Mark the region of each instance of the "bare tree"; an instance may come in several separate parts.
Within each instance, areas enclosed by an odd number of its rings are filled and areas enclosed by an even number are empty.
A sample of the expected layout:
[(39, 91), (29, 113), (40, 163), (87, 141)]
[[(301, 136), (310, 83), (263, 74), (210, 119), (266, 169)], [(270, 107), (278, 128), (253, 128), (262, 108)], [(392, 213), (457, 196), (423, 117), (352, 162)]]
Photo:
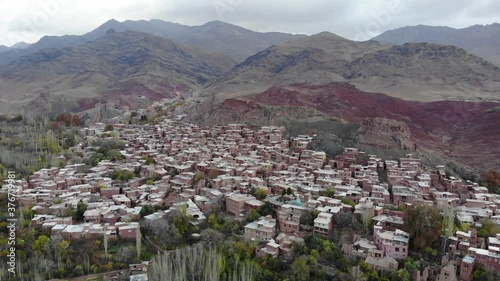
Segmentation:
[(144, 222), (145, 233), (147, 236), (152, 238), (158, 242), (162, 244), (162, 246), (166, 246), (175, 245), (180, 238), (180, 234), (174, 225), (163, 219), (158, 219), (160, 220), (148, 221)]
[(137, 258), (140, 259), (141, 252), (142, 240), (142, 236), (141, 231), (139, 225), (136, 230), (136, 246)]
[(247, 281), (254, 280), (255, 270), (250, 264), (243, 262), (236, 262), (233, 271), (223, 278), (223, 272), (225, 267), (226, 259), (221, 251), (217, 247), (213, 246), (206, 248), (201, 244), (183, 248), (161, 254), (155, 257), (152, 263), (149, 273), (150, 280), (154, 281), (159, 280), (165, 280), (180, 281), (187, 280), (210, 281), (214, 280), (233, 281)]

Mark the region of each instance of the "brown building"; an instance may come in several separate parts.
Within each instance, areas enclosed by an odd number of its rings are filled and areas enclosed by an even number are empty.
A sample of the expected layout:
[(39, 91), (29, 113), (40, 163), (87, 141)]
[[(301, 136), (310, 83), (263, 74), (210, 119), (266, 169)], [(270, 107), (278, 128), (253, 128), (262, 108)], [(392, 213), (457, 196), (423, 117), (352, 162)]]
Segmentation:
[(234, 193), (226, 197), (226, 211), (236, 216), (239, 216), (244, 213), (245, 209), (245, 202), (256, 199), (254, 196), (247, 194)]
[(270, 216), (265, 216), (267, 217), (262, 217), (258, 220), (250, 223), (245, 226), (244, 235), (244, 239), (247, 241), (254, 241), (261, 242), (268, 241), (274, 238), (276, 234), (276, 220)]

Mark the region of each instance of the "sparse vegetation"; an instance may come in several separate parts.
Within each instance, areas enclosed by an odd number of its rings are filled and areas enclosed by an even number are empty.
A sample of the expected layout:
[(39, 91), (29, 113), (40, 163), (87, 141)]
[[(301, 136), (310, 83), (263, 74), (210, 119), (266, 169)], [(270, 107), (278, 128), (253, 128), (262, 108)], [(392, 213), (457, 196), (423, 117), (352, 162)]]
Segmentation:
[(447, 162), (446, 167), (451, 171), (450, 175), (452, 174), (451, 173), (465, 180), (469, 180), (475, 182), (479, 181), (479, 174), (469, 168), (466, 167), (455, 162)]
[(343, 148), (355, 146), (357, 142), (357, 132), (359, 125), (352, 123), (345, 123), (339, 120), (333, 119), (324, 120), (315, 122), (301, 122), (295, 121), (288, 126), (288, 136), (296, 136), (302, 134), (314, 133), (318, 135), (315, 140), (311, 142), (308, 148), (314, 150), (318, 150), (323, 151), (331, 158), (343, 152)]

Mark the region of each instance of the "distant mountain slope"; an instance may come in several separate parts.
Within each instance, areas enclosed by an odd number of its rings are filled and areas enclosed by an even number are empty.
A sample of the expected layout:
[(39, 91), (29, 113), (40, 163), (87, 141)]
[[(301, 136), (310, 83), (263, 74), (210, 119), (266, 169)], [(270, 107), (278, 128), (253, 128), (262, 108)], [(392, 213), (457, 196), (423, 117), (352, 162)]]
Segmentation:
[(253, 31), (234, 25), (218, 21), (209, 22), (201, 26), (188, 26), (166, 22), (159, 20), (152, 20), (148, 21), (126, 21), (122, 23), (125, 28), (149, 33), (172, 40), (175, 42), (180, 42), (200, 47), (208, 50), (225, 53), (232, 57), (236, 61), (240, 62), (244, 60), (248, 57), (273, 45), (281, 44), (290, 41), (305, 37), (305, 35), (297, 35), (275, 32), (262, 33)]
[(6, 52), (12, 50), (17, 50), (24, 49), (30, 46), (30, 44), (23, 42), (19, 42), (9, 47), (2, 45), (0, 45), (0, 53)]
[(384, 32), (380, 35), (371, 39), (384, 43), (389, 43), (399, 45), (406, 43), (423, 42), (434, 43), (444, 45), (453, 45), (464, 49), (471, 53), (482, 57), (492, 62), (498, 63), (498, 59), (493, 58), (500, 55), (500, 24), (496, 23), (489, 25), (477, 25), (461, 29), (456, 29), (448, 27), (436, 26), (427, 26), (421, 25), (404, 27)]
[(219, 76), (233, 67), (235, 63), (231, 58), (223, 54), (212, 53), (190, 46), (186, 46), (158, 37), (134, 31), (118, 32), (111, 30), (105, 36), (77, 47), (58, 49), (45, 49), (28, 56), (24, 56), (0, 70), (1, 111), (12, 110), (36, 98), (41, 94), (62, 95), (75, 101), (84, 98), (106, 99), (122, 105), (139, 106), (147, 102), (196, 90), (212, 78)]
[(12, 49), (23, 49), (27, 48), (32, 45), (31, 44), (24, 42), (18, 42), (11, 46)]
[(43, 37), (38, 41), (24, 48), (12, 49), (6, 52), (0, 54), (0, 65), (6, 65), (20, 58), (20, 57), (29, 55), (45, 49), (53, 48), (57, 49), (69, 47), (79, 46), (91, 41), (92, 41), (105, 35), (107, 31), (116, 27), (118, 22), (114, 20), (110, 20), (91, 32), (81, 35), (46, 36)]
[(249, 58), (237, 66), (228, 74), (210, 86), (210, 92), (217, 93), (221, 98), (261, 92), (275, 85), (284, 85), (301, 82), (310, 83), (348, 82), (365, 91), (379, 92), (409, 100), (430, 101), (449, 99), (485, 99), (496, 100), (500, 99), (500, 69), (477, 56), (471, 55), (458, 47), (421, 43), (412, 43), (401, 46), (382, 45), (375, 41), (361, 42), (351, 41), (326, 32), (280, 45), (271, 47)]
[(144, 21), (146, 20), (117, 22), (116, 20), (110, 20), (92, 31), (82, 35), (46, 36), (41, 39), (27, 48), (20, 50), (11, 50), (0, 55), (0, 65), (4, 65), (13, 61), (24, 55), (28, 55), (46, 48), (60, 48), (78, 46), (103, 36), (107, 30), (112, 29), (118, 32), (129, 30), (142, 32), (169, 39), (175, 42), (190, 44), (205, 49), (216, 52), (221, 52), (227, 54), (235, 60), (240, 62), (252, 55), (273, 45), (282, 43), (304, 37), (304, 35), (294, 35), (276, 32), (264, 33), (256, 32), (234, 25), (218, 21), (213, 21), (201, 26), (189, 26), (157, 20)]

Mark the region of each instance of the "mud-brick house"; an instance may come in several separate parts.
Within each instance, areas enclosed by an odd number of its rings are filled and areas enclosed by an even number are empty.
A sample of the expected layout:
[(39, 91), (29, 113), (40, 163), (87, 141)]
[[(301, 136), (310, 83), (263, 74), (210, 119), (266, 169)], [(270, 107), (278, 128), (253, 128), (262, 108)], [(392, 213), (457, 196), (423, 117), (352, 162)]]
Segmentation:
[(408, 255), (409, 237), (410, 239), (410, 234), (401, 230), (391, 231), (384, 231), (381, 226), (376, 225), (374, 228), (374, 241), (377, 246), (377, 248), (384, 251), (384, 255), (400, 260), (406, 258)]
[(322, 212), (320, 213), (319, 213), (317, 218), (314, 221), (314, 228), (313, 232), (316, 234), (326, 235), (330, 235), (332, 233), (333, 229), (333, 213)]
[(245, 241), (253, 241), (260, 242), (269, 241), (275, 237), (277, 229), (276, 228), (276, 220), (270, 216), (262, 217), (258, 220), (245, 225), (244, 236)]
[(257, 199), (253, 196), (248, 194), (234, 193), (233, 193), (227, 196), (226, 197), (226, 211), (238, 217), (245, 212), (245, 202)]

